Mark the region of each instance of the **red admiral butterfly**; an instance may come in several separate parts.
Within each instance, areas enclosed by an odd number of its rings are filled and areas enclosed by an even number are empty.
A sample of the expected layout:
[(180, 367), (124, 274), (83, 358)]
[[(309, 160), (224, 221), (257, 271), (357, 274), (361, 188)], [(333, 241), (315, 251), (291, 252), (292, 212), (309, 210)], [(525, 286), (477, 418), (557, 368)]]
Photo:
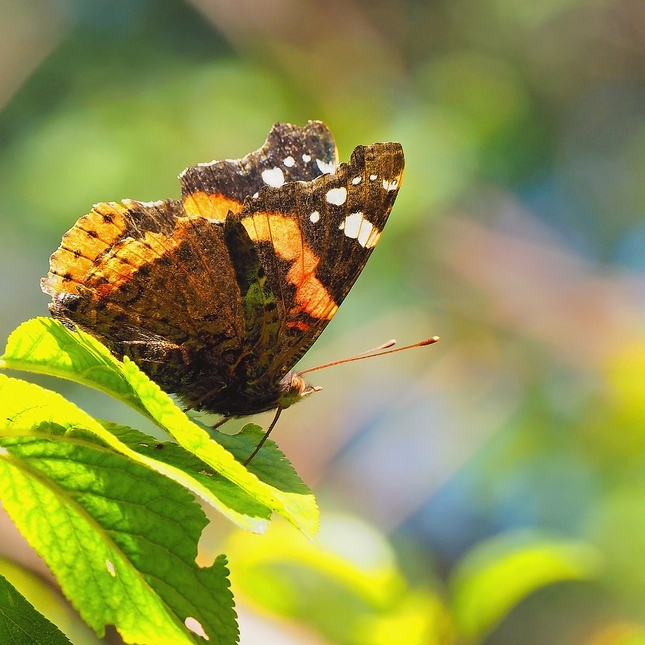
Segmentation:
[(357, 278), (378, 241), (401, 184), (405, 158), (400, 144), (391, 142), (356, 147), (349, 162), (338, 165), (336, 145), (329, 129), (320, 121), (310, 121), (303, 129), (289, 124), (275, 124), (262, 148), (241, 159), (211, 162), (190, 167), (181, 174), (182, 199), (145, 203), (130, 200), (98, 204), (66, 233), (58, 250), (51, 257), (49, 275), (41, 281), (43, 290), (54, 298), (49, 307), (53, 316), (72, 328), (76, 325), (103, 341), (117, 357), (128, 356), (167, 392), (176, 393), (187, 406), (234, 418), (274, 409), (279, 412), (316, 390), (291, 370), (328, 324)]

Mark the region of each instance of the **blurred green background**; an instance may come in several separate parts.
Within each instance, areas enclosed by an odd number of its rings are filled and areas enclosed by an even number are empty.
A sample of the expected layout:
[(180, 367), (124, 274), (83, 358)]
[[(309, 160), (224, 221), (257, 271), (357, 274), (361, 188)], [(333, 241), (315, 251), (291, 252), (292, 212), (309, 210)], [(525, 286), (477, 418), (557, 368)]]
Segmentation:
[[(372, 362), (348, 365), (315, 374), (326, 390), (284, 414), (274, 437), (326, 509), (355, 515), (387, 538), (409, 583), (438, 589), (465, 555), (482, 542), (527, 530), (577, 540), (599, 549), (604, 567), (593, 580), (557, 583), (526, 596), (484, 639), (486, 645), (613, 645), (645, 642), (645, 388), (645, 4), (635, 0), (0, 0), (0, 334), (4, 339), (22, 320), (48, 312), (38, 282), (63, 233), (97, 201), (126, 199), (153, 200), (179, 196), (178, 172), (198, 162), (241, 156), (260, 146), (273, 122), (323, 119), (334, 132), (344, 161), (356, 144), (392, 139), (402, 142), (408, 163), (402, 189), (380, 246), (331, 326), (301, 364), (307, 366), (359, 352), (394, 336), (403, 344), (437, 333), (440, 344)], [(299, 628), (242, 603), (242, 643), (336, 643), (332, 629)], [(103, 396), (42, 378), (96, 415), (148, 428)], [(4, 519), (0, 520), (0, 554), (39, 571), (41, 567)], [(204, 553), (223, 551), (230, 527), (216, 518), (204, 542)]]

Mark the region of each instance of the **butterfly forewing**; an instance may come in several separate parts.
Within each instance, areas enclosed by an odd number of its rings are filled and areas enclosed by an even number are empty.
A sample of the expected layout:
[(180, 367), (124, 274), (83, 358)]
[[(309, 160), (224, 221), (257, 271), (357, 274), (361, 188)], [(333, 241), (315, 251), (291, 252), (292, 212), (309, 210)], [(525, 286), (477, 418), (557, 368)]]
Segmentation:
[(349, 163), (338, 166), (334, 139), (324, 123), (311, 121), (304, 128), (276, 123), (263, 147), (241, 159), (201, 164), (181, 173), (182, 201), (104, 203), (98, 204), (64, 236), (60, 247), (51, 257), (49, 274), (42, 282), (43, 290), (52, 296), (51, 313), (72, 329), (76, 325), (100, 338), (118, 357), (129, 356), (167, 391), (178, 394), (189, 406), (227, 415), (241, 416), (291, 404), (282, 379), (322, 332), (358, 276), (378, 240), (397, 193), (403, 171), (403, 154), (399, 143), (385, 143), (356, 148)]
[(338, 155), (333, 136), (325, 124), (319, 121), (310, 121), (302, 128), (289, 124), (278, 123), (273, 126), (264, 145), (259, 149), (238, 160), (215, 161), (190, 167), (181, 173), (182, 199), (187, 213), (221, 220), (225, 219), (229, 210), (235, 213), (240, 212), (245, 198), (257, 194), (264, 186), (281, 187), (285, 182), (300, 181), (310, 181), (324, 173), (334, 169), (338, 162)]
[(399, 189), (404, 167), (402, 147), (396, 143), (380, 143), (356, 148), (348, 164), (341, 164), (333, 174), (326, 174), (308, 183), (290, 183), (278, 188), (264, 188), (256, 198), (247, 199), (243, 210), (238, 216), (257, 245), (259, 254), (278, 299), (281, 323), (274, 369), (283, 373), (289, 370), (308, 349), (334, 315), (364, 266), (380, 236)]

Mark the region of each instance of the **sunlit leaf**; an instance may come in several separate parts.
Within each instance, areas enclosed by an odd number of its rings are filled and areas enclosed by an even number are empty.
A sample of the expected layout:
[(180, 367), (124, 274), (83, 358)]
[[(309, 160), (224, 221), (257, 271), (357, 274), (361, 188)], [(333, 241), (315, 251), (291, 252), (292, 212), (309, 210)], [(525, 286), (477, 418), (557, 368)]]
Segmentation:
[(61, 396), (38, 386), (0, 375), (0, 412), (4, 417), (6, 426), (0, 433), (15, 436), (30, 436), (55, 435), (68, 440), (80, 437), (92, 443), (101, 442), (131, 459), (155, 470), (197, 493), (240, 527), (260, 532), (264, 530), (270, 517), (270, 509), (259, 503), (251, 496), (179, 446), (174, 445), (166, 450), (157, 450), (157, 439), (136, 431), (113, 424), (97, 421)]
[(364, 617), (358, 621), (354, 629), (354, 638), (356, 643), (374, 645), (392, 645), (398, 643), (402, 645), (447, 645), (453, 642), (452, 625), (447, 609), (436, 594), (428, 590), (411, 590), (404, 594), (396, 605), (388, 611), (377, 613)]
[[(263, 482), (252, 472), (248, 470), (217, 442), (211, 439), (211, 435), (206, 430), (190, 420), (158, 386), (153, 382), (130, 360), (125, 357), (123, 365), (123, 374), (145, 405), (151, 417), (162, 427), (168, 430), (181, 446), (198, 457), (225, 477), (248, 493), (256, 500), (280, 514), (297, 527), (311, 539), (318, 529), (318, 510), (315, 499), (298, 477), (294, 478), (292, 469), (281, 453), (270, 450), (264, 455), (268, 459), (271, 454), (274, 458), (270, 469), (275, 486)], [(286, 466), (284, 481), (278, 474)]]
[(132, 407), (146, 416), (147, 411), (132, 388), (120, 373), (120, 365), (105, 346), (89, 335), (81, 331), (71, 332), (59, 322), (51, 318), (36, 317), (23, 323), (11, 333), (8, 339), (4, 354), (0, 359), (0, 367), (48, 375), (66, 379), (85, 385), (106, 393)]
[(559, 581), (592, 579), (599, 571), (600, 557), (597, 551), (586, 543), (572, 540), (546, 538), (522, 532), (498, 537), (479, 545), (463, 559), (452, 578), (452, 606), (457, 633), (464, 638), (474, 640), (481, 638), (495, 627), (504, 616), (522, 599), (537, 589)]
[(70, 645), (70, 641), (66, 637), (56, 626), (35, 610), (33, 606), (0, 574), (0, 642), (9, 645)]
[(135, 429), (100, 420), (100, 424), (120, 441), (123, 447), (128, 448), (146, 460), (143, 462), (153, 467), (199, 495), (241, 528), (259, 533), (266, 531), (271, 515), (271, 510), (265, 505), (258, 502), (250, 495), (197, 457), (174, 442), (162, 442)]
[[(7, 513), (56, 575), (64, 592), (79, 610), (85, 621), (101, 635), (106, 624), (115, 624), (127, 642), (161, 644), (198, 642), (187, 626), (198, 632), (202, 628), (214, 643), (235, 643), (237, 632), (224, 557), (219, 557), (212, 567), (200, 569), (196, 564), (197, 543), (207, 521), (200, 507), (182, 486), (117, 452), (64, 414), (66, 426), (58, 423), (47, 398), (62, 398), (39, 387), (2, 376), (0, 380), (0, 401), (5, 402), (0, 417), (0, 498)], [(45, 419), (37, 420), (38, 411), (44, 409)]]
[(57, 588), (52, 583), (41, 576), (21, 566), (17, 563), (0, 557), (0, 575), (4, 576), (9, 582), (36, 610), (55, 625), (74, 643), (80, 645), (103, 645), (92, 629), (85, 624), (79, 615), (65, 599)]
[[(128, 358), (122, 363), (114, 358), (107, 349), (92, 337), (82, 332), (72, 332), (53, 319), (37, 318), (24, 323), (12, 333), (0, 365), (9, 368), (47, 374), (73, 380), (108, 393), (144, 414), (173, 436), (180, 445), (250, 496), (255, 502), (282, 515), (311, 538), (315, 534), (318, 524), (318, 510), (314, 497), (298, 477), (282, 454), (270, 445), (264, 447), (256, 457), (258, 464), (248, 470), (229, 452), (211, 438), (211, 433), (189, 419), (159, 387), (154, 383)], [(251, 514), (254, 525), (244, 527), (262, 531), (269, 516), (257, 508)], [(237, 448), (239, 454), (242, 446), (247, 445), (248, 453), (239, 456), (241, 461), (253, 451), (247, 437), (230, 443)], [(118, 450), (122, 449), (120, 442), (115, 442), (95, 427), (91, 430), (105, 438), (111, 446)], [(271, 483), (264, 482), (254, 474), (268, 476)], [(236, 518), (229, 514), (236, 523), (245, 522), (244, 518)], [(124, 453), (137, 459), (131, 450)], [(164, 474), (178, 476), (171, 474), (166, 467)]]
[(295, 619), (317, 630), (332, 642), (344, 645), (388, 645), (395, 642), (410, 645), (432, 645), (446, 642), (451, 628), (446, 608), (431, 590), (410, 590), (397, 566), (391, 549), (382, 535), (364, 523), (348, 516), (326, 516), (322, 524), (319, 545), (313, 545), (285, 524), (273, 524), (267, 534), (261, 537), (241, 532), (231, 535), (226, 549), (231, 561), (233, 587), (237, 595), (256, 606), (287, 618)]

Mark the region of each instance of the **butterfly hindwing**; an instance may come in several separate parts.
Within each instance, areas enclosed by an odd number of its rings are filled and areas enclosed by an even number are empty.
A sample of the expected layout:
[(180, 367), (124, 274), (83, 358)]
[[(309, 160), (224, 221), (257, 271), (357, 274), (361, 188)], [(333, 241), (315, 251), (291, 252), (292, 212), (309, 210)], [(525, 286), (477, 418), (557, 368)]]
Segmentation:
[[(148, 204), (125, 200), (123, 204), (99, 204), (67, 233), (60, 248), (52, 257), (49, 276), (43, 280), (43, 289), (54, 297), (50, 308), (54, 316), (68, 323), (74, 323), (96, 335), (118, 356), (128, 355), (169, 391), (181, 391), (183, 383), (189, 383), (208, 371), (221, 382), (225, 382), (227, 367), (236, 363), (241, 356), (245, 322), (239, 289), (224, 237), (223, 227), (205, 219), (185, 217), (180, 203), (171, 201)], [(113, 227), (101, 228), (99, 216), (108, 211), (119, 214), (122, 231), (118, 235)], [(79, 251), (91, 263), (80, 272), (76, 255)], [(96, 239), (101, 240), (102, 252), (96, 253)]]
[(280, 323), (278, 307), (266, 273), (259, 259), (255, 245), (242, 224), (230, 216), (225, 222), (224, 231), (228, 251), (235, 271), (242, 302), (245, 321), (244, 344), (244, 355), (236, 369), (241, 379), (250, 384), (256, 381), (268, 372), (277, 348)]

